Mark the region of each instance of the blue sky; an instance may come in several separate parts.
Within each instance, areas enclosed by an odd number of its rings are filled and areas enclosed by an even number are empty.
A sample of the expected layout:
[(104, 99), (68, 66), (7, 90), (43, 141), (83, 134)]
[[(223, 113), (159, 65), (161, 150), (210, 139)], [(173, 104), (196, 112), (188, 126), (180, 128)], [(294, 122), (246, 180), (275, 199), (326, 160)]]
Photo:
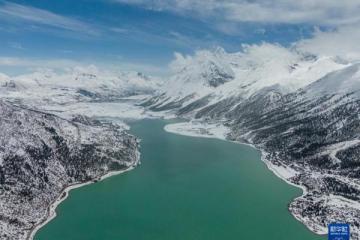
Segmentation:
[(348, 1), (350, 6), (344, 7), (331, 0), (319, 0), (323, 5), (315, 5), (306, 0), (300, 5), (283, 0), (261, 1), (252, 1), (240, 0), (236, 1), (210, 0), (206, 1), (178, 0), (75, 0), (63, 0), (59, 1), (47, 0), (0, 1), (0, 70), (9, 72), (20, 71), (21, 69), (45, 66), (50, 67), (66, 67), (79, 62), (129, 70), (137, 69), (152, 74), (161, 74), (166, 71), (166, 67), (173, 58), (175, 52), (190, 54), (199, 49), (205, 49), (220, 46), (230, 52), (240, 50), (243, 43), (250, 44), (265, 42), (276, 43), (287, 46), (294, 42), (311, 37), (316, 26), (325, 31), (335, 29), (340, 25), (357, 23), (359, 6), (355, 1)]

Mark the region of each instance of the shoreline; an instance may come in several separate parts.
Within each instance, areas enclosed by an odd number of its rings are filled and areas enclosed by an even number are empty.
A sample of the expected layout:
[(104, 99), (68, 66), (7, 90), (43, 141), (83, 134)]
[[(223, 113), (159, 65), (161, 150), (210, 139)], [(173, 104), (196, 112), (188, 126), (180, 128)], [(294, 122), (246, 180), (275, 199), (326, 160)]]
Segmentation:
[(57, 215), (56, 210), (59, 205), (68, 198), (70, 191), (81, 187), (102, 181), (113, 176), (119, 175), (126, 172), (133, 170), (134, 168), (140, 164), (140, 152), (137, 152), (136, 161), (125, 169), (117, 171), (111, 171), (107, 173), (89, 181), (81, 183), (75, 183), (70, 185), (66, 187), (61, 191), (59, 195), (47, 208), (47, 215), (45, 219), (39, 223), (34, 226), (30, 231), (30, 233), (27, 237), (26, 239), (29, 240), (33, 240), (37, 232), (43, 227), (51, 221), (56, 218)]
[[(225, 133), (229, 131), (223, 131), (224, 135), (223, 136), (216, 134), (207, 135), (203, 135), (197, 132), (195, 133), (188, 130), (191, 129), (191, 125), (194, 126), (192, 122), (185, 122), (168, 124), (164, 126), (164, 131), (175, 134), (192, 137), (213, 138), (234, 143), (248, 146), (260, 151), (261, 155), (260, 159), (273, 174), (277, 177), (285, 182), (290, 185), (298, 188), (302, 190), (302, 194), (299, 196), (294, 198), (292, 201), (302, 197), (308, 193), (306, 186), (296, 184), (288, 180), (284, 175), (279, 172), (279, 167), (268, 161), (265, 157), (268, 153), (262, 149), (257, 147), (251, 143), (245, 142), (234, 141), (226, 139)], [(298, 221), (304, 225), (308, 230), (315, 234), (322, 236), (326, 235), (327, 231), (323, 229), (319, 231), (311, 228), (305, 223), (296, 215), (288, 208), (289, 213)], [(180, 129), (175, 127), (178, 125), (182, 125), (182, 126), (186, 125), (190, 128), (184, 130), (184, 128)], [(201, 127), (201, 123), (197, 125)], [(214, 126), (218, 126), (218, 124), (214, 124)], [(210, 132), (212, 131), (207, 131)]]
[[(226, 139), (226, 135), (229, 129), (221, 124), (206, 124), (205, 131), (201, 132), (188, 131), (195, 129), (190, 126), (201, 127), (205, 126), (200, 123), (195, 124), (191, 122), (182, 122), (176, 123), (166, 124), (163, 129), (167, 132), (180, 135), (193, 137), (212, 138), (248, 146), (260, 151), (261, 155), (260, 159), (272, 173), (285, 182), (290, 185), (302, 189), (302, 194), (291, 201), (293, 201), (304, 196), (308, 192), (305, 186), (298, 185), (290, 181), (281, 172), (280, 167), (268, 161), (265, 157), (268, 153), (252, 144), (247, 142), (234, 141)], [(125, 169), (117, 171), (111, 171), (103, 175), (89, 181), (81, 183), (75, 183), (68, 186), (63, 189), (55, 200), (55, 201), (50, 204), (47, 209), (47, 215), (44, 220), (34, 226), (26, 239), (29, 240), (33, 240), (37, 232), (43, 227), (57, 217), (56, 210), (59, 205), (68, 198), (71, 190), (102, 181), (108, 178), (133, 170), (136, 166), (140, 164), (140, 153), (138, 152), (136, 161)], [(312, 229), (297, 216), (288, 208), (289, 213), (297, 220), (301, 223), (310, 231), (318, 235), (324, 235), (328, 233), (325, 231), (317, 231)], [(186, 126), (189, 128), (178, 128), (173, 126)], [(220, 125), (222, 130), (214, 130), (214, 127), (218, 128)]]
[[(252, 145), (250, 145), (261, 152), (261, 161), (265, 163), (266, 167), (277, 177), (285, 182), (290, 185), (301, 189), (302, 191), (301, 195), (297, 197), (296, 197), (291, 201), (293, 202), (300, 198), (301, 198), (307, 194), (308, 192), (307, 188), (305, 186), (296, 184), (290, 181), (285, 177), (280, 174), (276, 168), (277, 166), (273, 164), (269, 161), (265, 159), (266, 154), (269, 154), (263, 150), (259, 149)], [(288, 210), (295, 219), (301, 223), (310, 231), (318, 235), (322, 236), (327, 234), (327, 231), (323, 229), (318, 231), (316, 230), (311, 228), (289, 209), (289, 207), (288, 206)]]

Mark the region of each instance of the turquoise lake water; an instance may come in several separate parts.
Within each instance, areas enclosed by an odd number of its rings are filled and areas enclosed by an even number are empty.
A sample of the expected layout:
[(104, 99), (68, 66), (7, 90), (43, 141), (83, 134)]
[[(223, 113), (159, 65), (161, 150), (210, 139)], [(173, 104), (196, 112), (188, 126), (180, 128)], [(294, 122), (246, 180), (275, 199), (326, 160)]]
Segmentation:
[(214, 139), (188, 137), (168, 133), (163, 130), (165, 122), (158, 120), (143, 120), (131, 124), (131, 132), (142, 139), (141, 146), (141, 165), (132, 171), (106, 179), (103, 181), (73, 190), (68, 198), (57, 209), (58, 216), (39, 231), (35, 236), (35, 240), (213, 240), (230, 240), (234, 239), (247, 240), (324, 240), (325, 237), (313, 234), (290, 214), (287, 207), (293, 198), (301, 194), (301, 190), (287, 184), (269, 171), (260, 159), (260, 152), (248, 146)]

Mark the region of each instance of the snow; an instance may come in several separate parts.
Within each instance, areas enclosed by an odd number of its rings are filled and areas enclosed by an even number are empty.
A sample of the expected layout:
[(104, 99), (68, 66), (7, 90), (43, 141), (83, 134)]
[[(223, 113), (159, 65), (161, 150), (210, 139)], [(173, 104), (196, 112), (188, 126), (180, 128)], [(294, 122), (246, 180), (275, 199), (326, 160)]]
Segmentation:
[(203, 122), (190, 121), (192, 122), (184, 122), (180, 123), (168, 124), (164, 127), (164, 130), (171, 133), (182, 135), (195, 137), (216, 138), (225, 140), (228, 133), (229, 133), (229, 129), (223, 125), (221, 124), (201, 123)]
[[(289, 179), (297, 175), (298, 173), (298, 172), (291, 168), (287, 166), (281, 165), (276, 165), (272, 164), (270, 168), (270, 166), (268, 166), (275, 174), (276, 175), (280, 178), (286, 180), (289, 184)], [(298, 185), (295, 186), (299, 187)]]
[(360, 210), (360, 204), (359, 202), (348, 199), (341, 196), (339, 196), (331, 194), (327, 199), (328, 202), (327, 203), (328, 205), (332, 205), (338, 207), (350, 208), (354, 208)]
[(58, 112), (60, 111), (69, 116), (77, 114), (84, 115), (90, 117), (106, 117), (128, 119), (141, 119), (148, 116), (144, 109), (140, 107), (134, 105), (134, 101), (129, 102), (82, 102), (71, 104), (57, 106), (59, 105), (48, 106), (43, 109), (49, 112)]
[(336, 71), (330, 73), (325, 76), (312, 84), (308, 85), (304, 90), (305, 90), (308, 98), (318, 97), (320, 96), (332, 94), (344, 94), (348, 93), (355, 92), (356, 96), (360, 98), (360, 63), (356, 63), (348, 66), (346, 68)]
[(336, 155), (339, 151), (347, 149), (356, 145), (360, 144), (360, 140), (359, 139), (355, 139), (353, 140), (345, 141), (331, 145), (332, 146), (327, 146), (325, 150), (320, 154), (323, 155), (329, 155), (333, 161), (334, 164), (339, 163), (341, 163), (341, 160), (336, 157)]

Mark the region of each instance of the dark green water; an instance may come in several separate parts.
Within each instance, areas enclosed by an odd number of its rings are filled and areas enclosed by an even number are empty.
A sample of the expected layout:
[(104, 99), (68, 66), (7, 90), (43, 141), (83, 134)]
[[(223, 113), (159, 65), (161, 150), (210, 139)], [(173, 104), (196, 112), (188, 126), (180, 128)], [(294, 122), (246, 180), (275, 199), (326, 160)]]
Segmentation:
[(205, 240), (229, 240), (236, 239), (247, 240), (305, 240), (326, 239), (313, 234), (291, 216), (287, 209), (288, 203), (295, 197), (301, 194), (301, 190), (286, 184), (271, 173), (261, 161), (259, 152), (247, 146), (211, 139), (186, 137), (167, 133), (163, 130), (164, 122), (156, 120), (145, 120), (132, 124), (132, 132), (141, 138), (142, 165), (134, 170), (72, 191), (68, 199), (57, 208), (58, 216), (36, 234), (35, 240)]

